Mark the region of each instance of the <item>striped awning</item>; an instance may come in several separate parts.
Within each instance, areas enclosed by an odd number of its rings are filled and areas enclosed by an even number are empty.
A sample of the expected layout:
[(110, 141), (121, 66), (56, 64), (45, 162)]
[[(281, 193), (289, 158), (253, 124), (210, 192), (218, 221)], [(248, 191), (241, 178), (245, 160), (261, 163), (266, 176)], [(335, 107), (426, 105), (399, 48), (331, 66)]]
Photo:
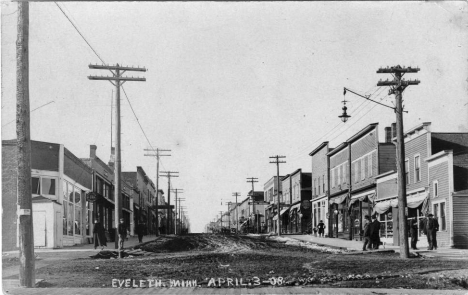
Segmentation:
[(336, 197), (330, 199), (329, 202), (330, 205), (335, 204), (340, 204), (344, 202), (346, 200), (347, 194), (346, 194)]

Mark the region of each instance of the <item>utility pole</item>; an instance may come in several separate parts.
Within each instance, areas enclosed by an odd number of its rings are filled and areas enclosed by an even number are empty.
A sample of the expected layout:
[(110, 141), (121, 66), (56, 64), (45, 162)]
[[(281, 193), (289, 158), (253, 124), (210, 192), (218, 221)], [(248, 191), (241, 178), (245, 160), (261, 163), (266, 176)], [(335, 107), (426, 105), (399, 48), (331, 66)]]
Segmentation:
[(277, 156), (272, 156), (268, 158), (275, 159), (275, 161), (271, 161), (269, 162), (277, 165), (277, 208), (278, 206), (277, 212), (278, 216), (277, 220), (278, 232), (278, 236), (281, 236), (281, 232), (280, 211), (280, 188), (279, 169), (279, 164), (282, 163), (286, 163), (286, 161), (282, 161), (279, 159), (285, 158), (287, 157), (283, 156), (275, 155)]
[(180, 172), (170, 171), (161, 171), (161, 173), (165, 173), (165, 175), (159, 175), (162, 177), (167, 177), (168, 179), (168, 210), (167, 225), (166, 223), (167, 229), (167, 234), (171, 234), (173, 230), (172, 227), (172, 211), (170, 208), (170, 190), (171, 192), (170, 183), (170, 179), (173, 177), (179, 177), (177, 174)]
[(403, 128), (403, 115), (402, 94), (406, 87), (410, 85), (417, 85), (421, 82), (418, 80), (410, 80), (408, 81), (401, 79), (405, 73), (417, 73), (420, 69), (410, 67), (406, 68), (399, 66), (394, 67), (380, 68), (376, 73), (389, 73), (393, 75), (394, 78), (393, 82), (388, 80), (384, 81), (380, 80), (377, 84), (377, 86), (390, 86), (389, 94), (395, 94), (395, 108), (396, 118), (397, 138), (396, 153), (398, 177), (398, 207), (399, 223), (400, 253), (400, 258), (409, 258), (408, 233), (406, 211), (407, 204), (406, 189), (405, 164), (405, 152)]
[(177, 225), (178, 207), (178, 200), (179, 202), (179, 207), (180, 205), (180, 198), (178, 198), (178, 193), (183, 193), (183, 189), (179, 189), (175, 188), (177, 189), (172, 189), (172, 192), (175, 192), (176, 195), (175, 200), (175, 232), (173, 233), (177, 234)]
[(118, 227), (120, 219), (122, 215), (121, 183), (121, 132), (120, 103), (120, 88), (126, 81), (146, 81), (146, 78), (132, 77), (127, 77), (121, 76), (127, 71), (146, 72), (146, 68), (123, 67), (118, 64), (114, 65), (91, 65), (90, 63), (89, 68), (92, 69), (109, 70), (114, 76), (88, 76), (88, 80), (106, 80), (113, 84), (116, 88), (116, 126), (115, 130), (116, 134), (115, 139), (116, 139), (115, 166), (115, 199), (115, 241), (115, 249), (119, 249), (119, 257), (121, 257), (121, 250), (118, 245)]
[(156, 214), (156, 236), (159, 236), (159, 185), (159, 163), (160, 157), (165, 156), (172, 156), (170, 155), (164, 155), (159, 153), (162, 152), (169, 152), (172, 150), (162, 149), (156, 148), (156, 150), (152, 149), (144, 149), (145, 151), (149, 151), (156, 152), (156, 154), (145, 154), (145, 156), (147, 156), (156, 157), (157, 161), (156, 172), (156, 202), (155, 206)]
[(236, 224), (237, 228), (236, 233), (239, 234), (239, 226), (238, 209), (238, 201), (237, 199), (239, 195), (240, 197), (240, 193), (236, 192), (232, 194), (234, 195), (232, 196), (235, 196), (236, 200)]
[(254, 215), (255, 222), (254, 227), (254, 233), (256, 233), (257, 229), (257, 218), (255, 209), (255, 205), (254, 188), (254, 183), (257, 182), (258, 182), (258, 178), (250, 177), (251, 178), (247, 178), (247, 182), (250, 182), (252, 185), (252, 193), (251, 197), (252, 201), (252, 207)]
[(16, 81), (17, 85), (16, 94), (16, 117), (17, 151), (17, 217), (19, 234), (19, 278), (21, 287), (35, 287), (35, 268), (33, 220), (32, 203), (31, 172), (31, 152), (30, 129), (29, 77), (29, 2), (18, 2), (17, 41), (16, 46), (17, 62)]

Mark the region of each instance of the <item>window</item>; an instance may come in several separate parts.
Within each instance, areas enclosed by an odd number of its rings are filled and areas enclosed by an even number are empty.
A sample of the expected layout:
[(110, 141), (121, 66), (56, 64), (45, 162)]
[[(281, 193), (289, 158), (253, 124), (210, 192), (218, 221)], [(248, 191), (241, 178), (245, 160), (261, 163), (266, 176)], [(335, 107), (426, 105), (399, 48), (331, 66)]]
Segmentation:
[(339, 185), (338, 184), (338, 179), (339, 167), (336, 167), (334, 171), (335, 177), (334, 175), (335, 182), (335, 186)]
[(365, 163), (365, 158), (361, 158), (360, 162), (361, 170), (360, 168), (361, 172), (361, 178), (359, 179), (364, 180), (365, 178), (365, 166), (366, 168)]
[(420, 156), (418, 155), (414, 157), (415, 161), (414, 165), (415, 175), (415, 182), (417, 182), (421, 181), (420, 166)]
[(96, 177), (96, 192), (102, 195), (104, 195), (103, 190), (103, 184), (104, 184), (102, 179), (98, 177)]
[(436, 179), (433, 183), (433, 197), (436, 198), (438, 197), (438, 182)]
[(343, 182), (343, 165), (340, 165), (339, 168), (339, 184), (341, 185)]
[(38, 177), (32, 177), (32, 194), (35, 195), (40, 195), (40, 178)]
[(314, 179), (314, 195), (318, 194), (317, 193), (316, 188), (316, 179)]
[(359, 178), (358, 177), (358, 173), (359, 169), (358, 165), (358, 161), (357, 160), (354, 164), (354, 175), (355, 183), (357, 183)]
[(343, 178), (342, 183), (347, 183), (347, 177), (346, 179), (347, 172), (348, 168), (347, 170), (348, 165), (349, 164), (345, 163), (343, 165)]
[(322, 182), (323, 192), (325, 192), (325, 175), (323, 175), (322, 178)]
[(318, 183), (318, 194), (320, 194), (321, 185), (320, 178), (319, 176), (317, 183)]
[(405, 167), (406, 183), (407, 185), (410, 184), (409, 169), (409, 159), (405, 159)]
[(439, 222), (440, 230), (444, 231), (445, 229), (446, 231), (446, 223), (445, 206), (445, 202), (441, 203), (440, 204), (440, 213)]
[(367, 156), (368, 158), (368, 175), (370, 178), (373, 174), (372, 156), (372, 153)]
[(333, 189), (335, 187), (334, 178), (334, 169), (332, 169), (331, 172), (331, 183)]

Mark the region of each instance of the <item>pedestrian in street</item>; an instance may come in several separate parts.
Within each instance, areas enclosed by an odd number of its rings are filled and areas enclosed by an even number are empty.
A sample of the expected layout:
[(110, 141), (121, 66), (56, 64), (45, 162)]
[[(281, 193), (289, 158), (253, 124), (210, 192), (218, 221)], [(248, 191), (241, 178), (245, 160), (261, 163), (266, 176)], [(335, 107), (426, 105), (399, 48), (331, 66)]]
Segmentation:
[(371, 222), (370, 217), (369, 215), (365, 215), (364, 227), (363, 232), (363, 236), (364, 242), (362, 251), (367, 251), (368, 247), (370, 250), (372, 247), (372, 245), (370, 237), (370, 224)]
[(324, 231), (326, 227), (323, 221), (324, 220), (320, 220), (320, 221), (317, 227), (318, 227), (318, 231), (319, 237), (324, 237)]
[(119, 244), (119, 251), (123, 249), (124, 247), (124, 242), (126, 238), (127, 234), (127, 228), (124, 222), (124, 220), (122, 217), (118, 226)]
[(433, 249), (437, 250), (437, 240), (436, 236), (439, 229), (439, 224), (437, 219), (433, 218), (435, 216), (432, 214), (428, 214), (428, 219), (426, 223), (426, 229), (429, 245), (428, 250), (433, 250)]
[(98, 219), (96, 219), (94, 223), (93, 232), (94, 245), (94, 249), (98, 248), (96, 247), (101, 247), (101, 249), (102, 251), (105, 245), (107, 248), (107, 241), (105, 235), (104, 229)]
[(370, 236), (371, 245), (372, 249), (379, 249), (380, 241), (380, 223), (377, 219), (377, 217), (374, 213), (374, 215), (372, 215), (372, 221), (369, 227), (370, 233), (369, 232)]
[(144, 233), (144, 224), (141, 222), (140, 221), (137, 225), (136, 232), (138, 237), (139, 243), (142, 243), (142, 241)]
[(418, 224), (415, 216), (409, 220), (409, 224), (408, 226), (410, 230), (411, 244), (411, 249), (416, 250), (418, 250), (417, 246), (418, 236)]

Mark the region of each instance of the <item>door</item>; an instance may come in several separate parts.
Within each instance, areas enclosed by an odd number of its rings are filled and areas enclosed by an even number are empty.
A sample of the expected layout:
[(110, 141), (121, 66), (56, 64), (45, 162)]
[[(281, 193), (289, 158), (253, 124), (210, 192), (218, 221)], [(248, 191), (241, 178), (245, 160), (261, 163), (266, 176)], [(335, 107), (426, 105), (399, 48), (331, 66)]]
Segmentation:
[(37, 247), (45, 247), (46, 245), (46, 215), (45, 211), (35, 211), (34, 213), (33, 211), (34, 237), (34, 246)]
[(55, 220), (54, 225), (55, 223), (54, 230), (54, 236), (55, 238), (53, 247), (56, 248), (62, 248), (62, 244), (63, 230), (61, 226), (63, 224), (62, 219), (62, 213), (59, 211), (58, 210), (55, 214)]

